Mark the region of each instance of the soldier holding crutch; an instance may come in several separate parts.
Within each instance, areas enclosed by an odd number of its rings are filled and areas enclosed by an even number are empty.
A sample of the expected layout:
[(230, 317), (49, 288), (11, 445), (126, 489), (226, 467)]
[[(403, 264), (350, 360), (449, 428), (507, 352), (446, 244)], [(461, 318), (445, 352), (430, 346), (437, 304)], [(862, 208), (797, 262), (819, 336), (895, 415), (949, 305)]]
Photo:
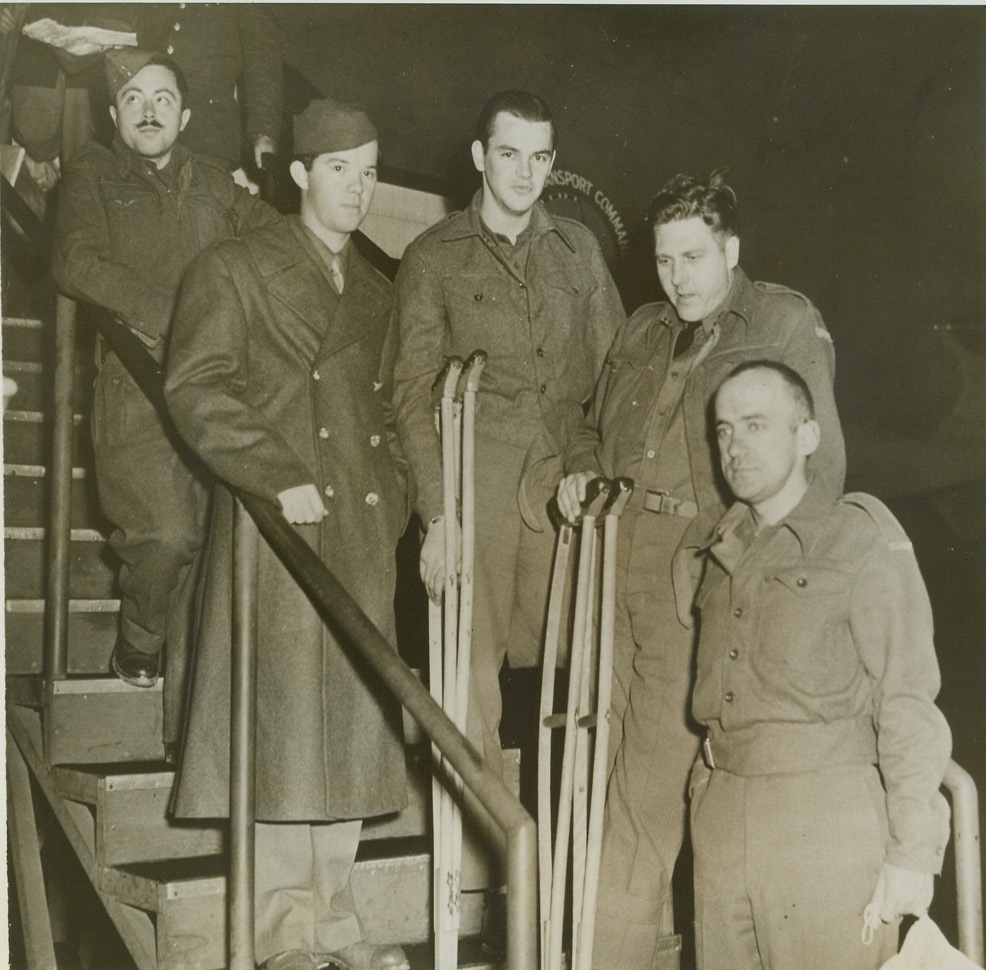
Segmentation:
[(598, 476), (628, 475), (636, 487), (624, 517), (619, 547), (611, 752), (615, 752), (604, 826), (599, 903), (592, 965), (597, 970), (673, 970), (680, 963), (672, 913), (671, 878), (685, 831), (687, 778), (698, 749), (698, 738), (687, 712), (693, 660), (692, 597), (688, 550), (699, 545), (725, 507), (726, 497), (717, 468), (708, 420), (709, 403), (718, 383), (738, 361), (760, 357), (774, 358), (800, 371), (812, 389), (824, 442), (811, 461), (811, 469), (833, 496), (841, 492), (845, 466), (843, 441), (833, 394), (834, 349), (820, 314), (805, 296), (778, 285), (750, 282), (739, 266), (739, 224), (735, 195), (718, 173), (704, 180), (680, 174), (669, 181), (654, 200), (651, 212), (658, 274), (669, 302), (646, 304), (634, 313), (614, 343), (588, 415), (568, 446), (558, 500), (562, 513), (574, 522), (586, 483)]
[[(539, 663), (554, 537), (543, 513), (550, 491), (534, 501), (520, 489), (524, 466), (559, 454), (580, 420), (615, 332), (624, 317), (620, 300), (593, 233), (577, 222), (550, 216), (539, 199), (555, 157), (555, 130), (547, 104), (533, 94), (509, 90), (492, 98), (482, 111), (471, 155), (484, 182), (468, 208), (427, 231), (407, 248), (396, 283), (397, 296), (393, 321), (396, 356), (394, 381), (399, 433), (418, 487), (417, 511), (426, 530), (421, 557), (421, 575), (433, 599), (439, 598), (455, 565), (446, 555), (445, 530), (452, 526), (443, 511), (441, 450), (432, 408), (430, 387), (445, 358), (482, 347), (490, 353), (476, 405), (476, 547), (473, 634), (467, 732), (493, 770), (502, 771), (499, 731), (502, 705), (498, 677), (505, 656), (513, 666), (532, 667)], [(489, 850), (481, 846), (464, 857), (462, 889), (496, 887), (500, 879), (485, 872)]]

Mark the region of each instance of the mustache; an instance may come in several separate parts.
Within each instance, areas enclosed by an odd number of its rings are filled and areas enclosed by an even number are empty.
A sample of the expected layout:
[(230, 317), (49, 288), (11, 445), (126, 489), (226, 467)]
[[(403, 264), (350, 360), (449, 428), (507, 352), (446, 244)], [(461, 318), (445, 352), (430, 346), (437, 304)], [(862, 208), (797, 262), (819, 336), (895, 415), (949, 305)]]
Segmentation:
[(148, 120), (140, 123), (137, 127), (141, 130), (149, 128), (162, 129), (163, 125), (155, 120)]

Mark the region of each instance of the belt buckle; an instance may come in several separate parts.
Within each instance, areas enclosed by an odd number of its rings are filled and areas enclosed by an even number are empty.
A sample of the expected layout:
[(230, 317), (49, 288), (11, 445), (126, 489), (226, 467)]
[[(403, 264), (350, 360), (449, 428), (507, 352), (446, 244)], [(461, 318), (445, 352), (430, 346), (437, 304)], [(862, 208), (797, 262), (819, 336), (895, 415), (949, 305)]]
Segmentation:
[(703, 740), (702, 744), (702, 748), (706, 764), (710, 770), (714, 770), (716, 767), (714, 760), (710, 739), (707, 735)]
[(659, 490), (650, 490), (650, 495), (657, 498), (656, 506), (651, 509), (658, 514), (674, 514), (677, 503), (671, 496), (667, 490), (657, 489)]

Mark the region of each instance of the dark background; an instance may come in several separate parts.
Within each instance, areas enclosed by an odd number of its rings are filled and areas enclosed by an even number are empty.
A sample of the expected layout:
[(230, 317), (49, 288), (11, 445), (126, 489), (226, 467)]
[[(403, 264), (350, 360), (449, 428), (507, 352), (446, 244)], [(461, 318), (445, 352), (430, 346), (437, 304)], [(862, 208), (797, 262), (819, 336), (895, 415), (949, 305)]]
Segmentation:
[[(613, 260), (627, 309), (661, 297), (644, 218), (648, 202), (665, 180), (681, 170), (702, 174), (724, 165), (739, 199), (742, 228), (741, 262), (751, 278), (779, 282), (806, 293), (820, 309), (835, 340), (838, 362), (837, 395), (850, 453), (847, 488), (870, 491), (888, 503), (913, 538), (935, 609), (943, 687), (939, 702), (954, 729), (956, 757), (986, 794), (984, 735), (986, 579), (986, 17), (983, 7), (721, 7), (536, 5), (285, 5), (269, 7), (285, 36), (287, 64), (325, 94), (363, 101), (379, 128), (384, 165), (463, 199), (479, 184), (467, 154), (476, 116), (485, 99), (502, 88), (523, 87), (543, 95), (554, 109), (560, 140), (555, 167), (580, 174), (612, 202), (628, 232), (628, 247)], [(955, 940), (954, 883), (950, 861), (933, 912)], [(404, 624), (417, 622), (413, 603)]]

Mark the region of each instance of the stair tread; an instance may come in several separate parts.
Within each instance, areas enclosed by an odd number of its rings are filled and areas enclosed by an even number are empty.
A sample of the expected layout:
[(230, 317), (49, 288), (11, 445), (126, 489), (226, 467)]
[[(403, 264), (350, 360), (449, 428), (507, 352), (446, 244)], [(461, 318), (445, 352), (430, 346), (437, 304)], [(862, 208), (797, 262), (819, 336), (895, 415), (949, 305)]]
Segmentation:
[[(9, 539), (32, 540), (39, 540), (44, 539), (47, 531), (45, 527), (23, 526), (4, 526), (4, 537)], [(91, 541), (106, 542), (108, 537), (98, 529), (82, 528), (72, 528), (69, 533), (72, 541)]]
[[(69, 599), (68, 604), (68, 613), (114, 613), (119, 611), (121, 601), (117, 598), (98, 598), (84, 599)], [(5, 607), (7, 613), (44, 613), (46, 599), (11, 598), (6, 600)]]
[[(42, 478), (47, 475), (47, 469), (45, 465), (14, 463), (4, 463), (4, 475), (12, 477), (33, 477)], [(89, 473), (86, 467), (72, 467), (72, 479), (82, 479), (87, 478)]]

